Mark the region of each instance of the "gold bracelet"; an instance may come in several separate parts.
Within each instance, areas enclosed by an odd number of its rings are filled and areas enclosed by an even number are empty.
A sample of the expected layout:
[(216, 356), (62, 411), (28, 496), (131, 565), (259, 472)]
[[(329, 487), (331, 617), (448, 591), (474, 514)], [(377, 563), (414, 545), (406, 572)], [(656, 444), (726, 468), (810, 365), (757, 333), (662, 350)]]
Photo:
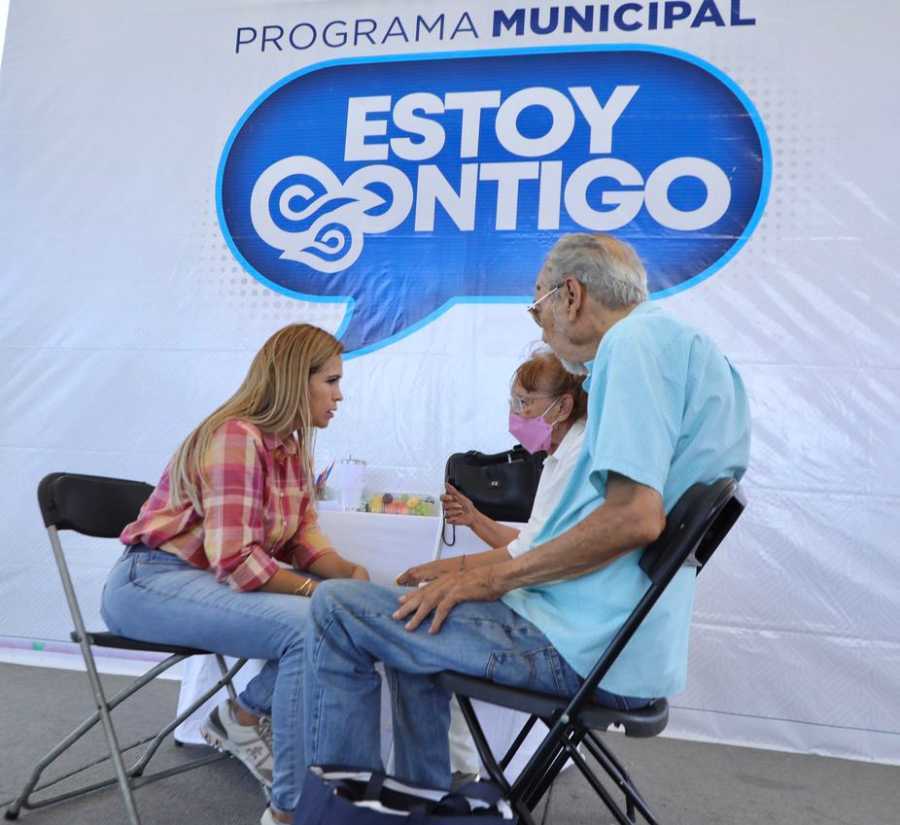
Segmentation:
[(310, 596), (313, 586), (313, 581), (307, 578), (301, 585), (294, 589), (293, 594), (303, 596)]
[(463, 554), (461, 558), (460, 569), (459, 567), (459, 572), (463, 572), (465, 568), (465, 564), (466, 554)]

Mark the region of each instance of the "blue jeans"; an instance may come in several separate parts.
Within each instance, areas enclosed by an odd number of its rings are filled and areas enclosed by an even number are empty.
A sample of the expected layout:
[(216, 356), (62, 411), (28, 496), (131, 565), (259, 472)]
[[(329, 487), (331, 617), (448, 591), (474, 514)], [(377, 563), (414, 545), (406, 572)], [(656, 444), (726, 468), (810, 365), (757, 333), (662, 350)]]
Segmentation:
[[(573, 695), (583, 681), (537, 628), (499, 601), (457, 604), (437, 635), (428, 634), (428, 619), (413, 632), (405, 631), (403, 622), (391, 618), (403, 589), (382, 587), (370, 583), (343, 580), (323, 582), (314, 593), (306, 647), (307, 670), (304, 682), (304, 708), (306, 756), (309, 765), (339, 764), (367, 769), (381, 769), (379, 716), (381, 680), (374, 668), (375, 661), (383, 661), (393, 703), (395, 774), (406, 779), (433, 788), (449, 788), (450, 776), (448, 739), (450, 694), (438, 685), (433, 675), (448, 669), (502, 683), (560, 695)], [(601, 690), (596, 697), (601, 703), (622, 709), (646, 705), (650, 700), (616, 696)]]
[(271, 803), (282, 812), (295, 809), (305, 775), (302, 715), (302, 691), (305, 633), (311, 600), (299, 596), (257, 592), (235, 592), (207, 570), (198, 569), (171, 554), (136, 544), (119, 559), (108, 577), (103, 594), (101, 613), (111, 632), (139, 640), (197, 647), (225, 655), (268, 660), (262, 671), (247, 686), (239, 698), (241, 706), (255, 714), (268, 713), (271, 704), (274, 759)]

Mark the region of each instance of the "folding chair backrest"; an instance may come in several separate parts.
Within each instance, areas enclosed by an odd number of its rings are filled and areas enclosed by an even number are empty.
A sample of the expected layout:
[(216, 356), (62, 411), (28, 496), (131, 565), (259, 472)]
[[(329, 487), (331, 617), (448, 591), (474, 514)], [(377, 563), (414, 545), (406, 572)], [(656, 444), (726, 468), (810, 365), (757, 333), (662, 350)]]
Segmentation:
[(640, 566), (652, 581), (657, 584), (667, 579), (683, 565), (689, 563), (696, 567), (698, 573), (707, 562), (736, 521), (745, 507), (743, 496), (736, 482), (730, 478), (723, 478), (709, 485), (698, 483), (690, 487), (667, 516), (666, 526), (660, 537), (643, 551)]
[(141, 507), (153, 491), (153, 487), (143, 482), (105, 477), (68, 473), (53, 473), (43, 478), (38, 487), (38, 500), (45, 526), (63, 530), (69, 529), (88, 536), (103, 538), (116, 538), (127, 524), (136, 519)]
[(698, 569), (704, 565), (739, 517), (745, 506), (742, 493), (733, 479), (725, 478), (708, 485), (700, 483), (693, 485), (679, 500), (667, 517), (666, 526), (660, 537), (643, 551), (640, 566), (651, 580), (651, 584), (628, 618), (610, 642), (569, 706), (567, 713), (575, 712), (593, 692), (677, 572), (688, 560), (693, 560)]

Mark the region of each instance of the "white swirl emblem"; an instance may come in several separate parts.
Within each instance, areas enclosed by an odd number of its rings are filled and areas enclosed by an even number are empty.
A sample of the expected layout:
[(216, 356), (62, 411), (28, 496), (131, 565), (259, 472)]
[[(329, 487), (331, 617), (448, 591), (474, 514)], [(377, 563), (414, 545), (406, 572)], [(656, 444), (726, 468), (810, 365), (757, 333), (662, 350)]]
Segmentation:
[[(384, 165), (367, 166), (354, 172), (343, 184), (325, 164), (309, 156), (290, 156), (274, 163), (261, 174), (252, 190), (250, 206), (251, 221), (261, 239), (281, 252), (280, 258), (295, 261), (324, 273), (336, 273), (352, 265), (362, 252), (365, 234), (387, 232), (399, 225), (409, 213), (413, 200), (412, 186), (408, 178), (396, 168)], [(374, 190), (373, 186), (390, 191), (389, 200)], [(377, 211), (387, 203), (387, 209)]]

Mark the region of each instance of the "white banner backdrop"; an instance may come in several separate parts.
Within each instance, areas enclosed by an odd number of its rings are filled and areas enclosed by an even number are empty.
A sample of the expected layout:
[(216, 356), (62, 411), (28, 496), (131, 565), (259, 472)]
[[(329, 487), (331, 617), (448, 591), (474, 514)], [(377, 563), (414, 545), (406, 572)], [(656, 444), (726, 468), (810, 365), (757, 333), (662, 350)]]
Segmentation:
[[(660, 297), (667, 310), (709, 332), (740, 369), (750, 390), (754, 419), (752, 463), (745, 483), (751, 505), (698, 587), (688, 691), (675, 698), (670, 734), (900, 763), (900, 635), (896, 604), (900, 573), (892, 526), (900, 501), (900, 376), (898, 290), (900, 286), (900, 184), (893, 165), (900, 104), (891, 90), (900, 70), (895, 43), (900, 7), (884, 3), (864, 13), (837, 2), (756, 0), (681, 3), (595, 4), (588, 32), (568, 7), (533, 4), (538, 15), (509, 3), (288, 3), (152, 0), (123, 4), (109, 0), (12, 0), (0, 79), (0, 463), (4, 539), (0, 545), (0, 636), (19, 639), (65, 640), (69, 623), (35, 502), (36, 484), (45, 473), (62, 470), (155, 480), (182, 436), (237, 385), (260, 342), (284, 323), (304, 320), (337, 332), (347, 328), (346, 304), (304, 300), (263, 278), (237, 230), (226, 240), (227, 201), (217, 194), (219, 165), (240, 121), (265, 91), (299, 70), (327, 61), (509, 49), (603, 46), (687, 55), (731, 79), (752, 103), (769, 138), (771, 186), (762, 216), (742, 247), (708, 279)], [(349, 454), (368, 461), (371, 487), (436, 493), (447, 454), (460, 449), (505, 449), (508, 377), (538, 336), (523, 307), (547, 237), (526, 231), (497, 233), (497, 272), (514, 262), (526, 287), (451, 305), (423, 326), (410, 316), (378, 332), (377, 346), (345, 361), (345, 403), (318, 443), (318, 465)], [(88, 542), (74, 570), (87, 608), (95, 607), (112, 549)], [(397, 297), (374, 289), (357, 311), (390, 316)], [(373, 265), (387, 282), (416, 241), (410, 229), (408, 243)], [(417, 264), (440, 278), (455, 251), (425, 256)], [(481, 260), (475, 295), (481, 295), (492, 264)], [(348, 329), (362, 349), (370, 330)], [(690, 97), (675, 85), (672, 106)], [(410, 297), (401, 309), (420, 312)]]
[(0, 60), (2, 60), (3, 48), (5, 41), (6, 24), (8, 13), (9, 0), (0, 0)]

